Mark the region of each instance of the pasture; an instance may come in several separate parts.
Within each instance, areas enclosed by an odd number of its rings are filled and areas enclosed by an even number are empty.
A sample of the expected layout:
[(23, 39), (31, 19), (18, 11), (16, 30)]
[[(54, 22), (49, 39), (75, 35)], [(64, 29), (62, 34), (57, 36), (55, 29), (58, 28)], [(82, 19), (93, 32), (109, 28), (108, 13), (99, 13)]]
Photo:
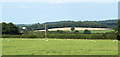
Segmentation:
[[(93, 33), (105, 33), (115, 31), (113, 30), (90, 30), (92, 34)], [(83, 33), (85, 31), (83, 30), (79, 30), (80, 33)], [(67, 32), (73, 32), (71, 31), (64, 31)]]
[(2, 51), (3, 55), (117, 55), (118, 53), (118, 41), (114, 40), (95, 40), (79, 39), (50, 39), (46, 40), (42, 39), (17, 39), (19, 38), (13, 39), (14, 38), (10, 39), (6, 38), (4, 40), (3, 38), (2, 45)]

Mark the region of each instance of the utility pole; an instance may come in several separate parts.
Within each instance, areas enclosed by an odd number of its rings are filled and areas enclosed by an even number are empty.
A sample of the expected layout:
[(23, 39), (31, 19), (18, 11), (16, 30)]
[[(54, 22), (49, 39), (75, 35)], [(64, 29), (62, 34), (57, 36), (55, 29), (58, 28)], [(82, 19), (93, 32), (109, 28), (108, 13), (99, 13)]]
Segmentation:
[(47, 38), (47, 32), (46, 23), (45, 26), (45, 38)]
[(49, 41), (47, 39), (47, 28), (45, 23), (45, 41)]

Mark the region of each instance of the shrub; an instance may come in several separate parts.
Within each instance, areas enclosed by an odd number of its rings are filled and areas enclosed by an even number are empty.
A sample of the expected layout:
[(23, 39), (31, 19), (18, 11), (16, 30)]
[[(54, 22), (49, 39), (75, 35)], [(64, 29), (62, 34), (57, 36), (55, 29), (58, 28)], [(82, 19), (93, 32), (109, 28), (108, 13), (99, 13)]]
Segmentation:
[(85, 29), (83, 34), (91, 34), (91, 31), (87, 30), (86, 31)]
[(65, 31), (59, 30), (56, 31), (59, 33), (63, 33)]
[(75, 33), (79, 33), (79, 31), (77, 30), (75, 30)]
[(22, 37), (20, 38), (36, 38), (36, 35), (32, 34), (25, 34), (20, 36)]
[[(66, 34), (52, 33), (48, 33), (47, 36), (49, 38), (54, 38), (67, 39), (117, 39), (117, 34)], [(22, 35), (2, 35), (2, 38), (44, 38), (44, 34), (24, 34)]]

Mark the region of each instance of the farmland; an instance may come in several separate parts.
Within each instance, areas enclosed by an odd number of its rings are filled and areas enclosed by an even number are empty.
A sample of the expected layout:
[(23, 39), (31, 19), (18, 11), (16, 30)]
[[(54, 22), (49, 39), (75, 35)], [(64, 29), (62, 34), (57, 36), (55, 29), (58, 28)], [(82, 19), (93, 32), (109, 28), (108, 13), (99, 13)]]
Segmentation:
[[(111, 31), (113, 29), (107, 28), (85, 28), (79, 27), (75, 27), (75, 30), (83, 31), (86, 30), (99, 31)], [(71, 31), (71, 27), (66, 27), (64, 28), (57, 28), (47, 29), (50, 31), (55, 31), (59, 30), (66, 31)], [(46, 31), (44, 30), (36, 30), (39, 31)]]
[[(113, 30), (90, 30), (92, 34), (93, 33), (103, 33), (115, 31)], [(85, 30), (80, 30), (79, 33), (83, 33), (84, 31)], [(67, 32), (72, 32), (70, 31), (64, 31)]]
[[(96, 26), (91, 24), (90, 27), (85, 26), (87, 25), (87, 24), (82, 27), (68, 27), (68, 24), (65, 28), (64, 25), (62, 26), (55, 27), (58, 25), (54, 25), (46, 28), (46, 32), (40, 31), (38, 30), (43, 30), (45, 29), (41, 27), (46, 27), (47, 26), (42, 26), (39, 24), (40, 26), (34, 25), (31, 27), (23, 27), (24, 28), (22, 29), (18, 29), (22, 27), (18, 27), (12, 23), (8, 23), (8, 24), (3, 22), (2, 34), (3, 41), (2, 42), (2, 54), (5, 55), (117, 55), (118, 53), (118, 48), (117, 33), (118, 33), (117, 29), (113, 30), (112, 28), (104, 27), (102, 25), (97, 27)], [(47, 40), (43, 39), (45, 38), (49, 38)], [(81, 23), (80, 21), (79, 25)], [(71, 24), (73, 25), (72, 22)], [(37, 29), (38, 28), (40, 29)]]
[[(3, 17), (0, 23), (1, 31), (0, 47), (0, 57), (1, 55), (1, 51), (3, 56), (4, 57), (5, 54), (5, 57), (12, 57), (15, 55), (15, 57), (18, 57), (20, 54), (20, 57), (24, 57), (24, 55), (29, 55), (26, 57), (31, 57), (31, 54), (32, 55), (38, 55), (38, 57), (42, 55), (85, 55), (85, 57), (91, 55), (96, 55), (98, 57), (104, 57), (100, 55), (119, 55), (119, 47), (120, 45), (118, 43), (120, 39), (120, 20), (117, 19), (119, 19), (116, 15), (118, 8), (117, 10), (118, 3), (114, 2), (107, 3), (95, 2), (90, 3), (88, 2), (77, 1), (70, 0), (70, 1), (55, 0), (51, 1), (44, 1), (40, 0), (42, 1), (34, 1), (29, 3), (28, 1), (24, 2), (25, 1), (17, 2), (7, 2), (7, 1), (2, 3), (2, 7), (3, 9), (2, 11), (4, 16)], [(74, 57), (72, 56), (64, 56), (67, 57)], [(59, 57), (57, 56), (52, 56), (55, 57)], [(9, 56), (9, 55), (13, 55), (13, 56)], [(41, 57), (45, 57), (47, 56), (43, 56)], [(32, 56), (33, 57), (35, 57), (36, 56)]]
[(47, 41), (43, 39), (27, 39), (29, 38), (24, 39), (20, 39), (16, 38), (17, 39), (9, 38), (11, 39), (6, 38), (4, 40), (3, 38), (2, 45), (2, 49), (3, 47), (2, 51), (3, 55), (117, 55), (118, 53), (118, 41), (114, 40), (95, 40), (79, 39), (48, 39), (48, 41)]

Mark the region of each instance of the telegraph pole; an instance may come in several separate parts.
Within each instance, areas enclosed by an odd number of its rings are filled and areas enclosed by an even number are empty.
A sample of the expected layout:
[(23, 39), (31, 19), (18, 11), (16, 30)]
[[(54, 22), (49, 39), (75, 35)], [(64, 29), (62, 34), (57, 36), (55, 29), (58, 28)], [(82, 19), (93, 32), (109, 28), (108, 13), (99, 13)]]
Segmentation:
[(49, 41), (47, 39), (47, 28), (45, 23), (45, 41)]
[(46, 23), (45, 26), (45, 38), (47, 38), (47, 32)]

